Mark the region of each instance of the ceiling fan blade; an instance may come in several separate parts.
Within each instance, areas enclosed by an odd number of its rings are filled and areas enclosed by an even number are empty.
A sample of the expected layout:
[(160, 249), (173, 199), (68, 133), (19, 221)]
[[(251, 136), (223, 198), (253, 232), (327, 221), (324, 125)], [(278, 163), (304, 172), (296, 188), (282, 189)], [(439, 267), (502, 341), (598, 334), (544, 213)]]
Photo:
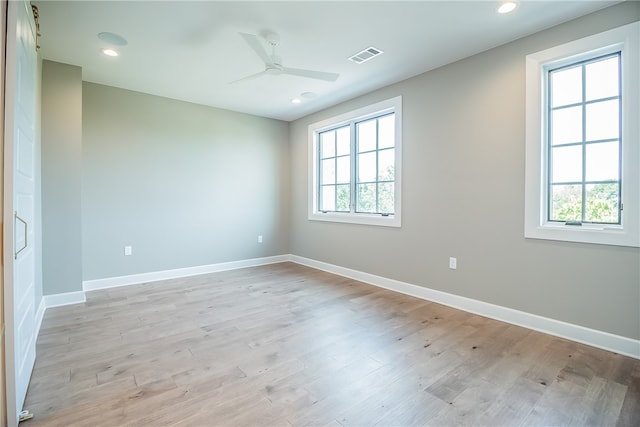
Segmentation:
[(266, 74), (266, 71), (263, 71), (258, 73), (244, 77), (240, 79), (227, 83), (229, 84), (235, 84), (246, 81), (252, 80)]
[(333, 73), (310, 70), (294, 68), (285, 67), (282, 69), (282, 73), (292, 75), (304, 77), (321, 80), (333, 82), (337, 80), (340, 74)]
[(259, 39), (256, 35), (244, 33), (238, 33), (243, 37), (247, 43), (262, 60), (265, 64), (269, 65), (273, 63), (272, 59), (264, 48)]

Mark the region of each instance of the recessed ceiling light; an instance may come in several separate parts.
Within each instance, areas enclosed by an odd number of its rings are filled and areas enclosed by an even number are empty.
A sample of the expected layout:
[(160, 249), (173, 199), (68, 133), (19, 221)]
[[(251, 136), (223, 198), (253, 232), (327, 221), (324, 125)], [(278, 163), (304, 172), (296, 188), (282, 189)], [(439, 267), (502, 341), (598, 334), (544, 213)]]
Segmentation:
[(301, 100), (297, 98), (293, 98), (292, 100), (291, 98), (291, 103), (296, 104), (300, 104), (301, 102)]
[(497, 11), (501, 14), (505, 14), (511, 12), (516, 9), (517, 5), (517, 3), (512, 1), (506, 1), (501, 4)]
[(103, 54), (104, 54), (111, 57), (116, 57), (120, 54), (115, 50), (110, 48), (105, 48), (103, 49), (102, 50)]
[(120, 46), (124, 46), (128, 44), (128, 41), (123, 37), (117, 34), (109, 32), (102, 32), (97, 34), (98, 38), (103, 41), (110, 45)]

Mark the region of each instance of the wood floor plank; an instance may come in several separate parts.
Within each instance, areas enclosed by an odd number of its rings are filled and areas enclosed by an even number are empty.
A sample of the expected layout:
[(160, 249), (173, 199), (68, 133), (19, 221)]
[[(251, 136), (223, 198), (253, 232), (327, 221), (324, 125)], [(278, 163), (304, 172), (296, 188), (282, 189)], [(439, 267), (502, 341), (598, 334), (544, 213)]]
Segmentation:
[(283, 426), (324, 425), (336, 427), (359, 425), (403, 426), (424, 425), (640, 425), (640, 361), (486, 318), (291, 263), (282, 263), (89, 292), (86, 303), (49, 309), (45, 314), (37, 345), (37, 358), (25, 405), (36, 416), (24, 426), (169, 426), (274, 425)]
[[(618, 427), (625, 426), (636, 426), (640, 425), (640, 364), (636, 363), (630, 376), (629, 376), (627, 392), (616, 424)], [(618, 372), (624, 372), (621, 368)]]

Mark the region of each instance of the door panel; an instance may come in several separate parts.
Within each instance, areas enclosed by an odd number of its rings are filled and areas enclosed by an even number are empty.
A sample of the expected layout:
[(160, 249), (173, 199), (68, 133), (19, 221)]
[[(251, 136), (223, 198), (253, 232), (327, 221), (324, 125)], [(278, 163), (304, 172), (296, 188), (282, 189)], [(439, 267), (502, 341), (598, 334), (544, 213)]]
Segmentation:
[(13, 214), (12, 218), (5, 212), (5, 299), (6, 316), (13, 321), (6, 322), (11, 326), (6, 332), (7, 399), (8, 425), (15, 425), (19, 413), (22, 409), (35, 359), (35, 232), (34, 228), (35, 220), (35, 145), (37, 56), (35, 45), (35, 25), (31, 6), (27, 1), (9, 1), (8, 9), (5, 126), (5, 211)]
[[(0, 2), (0, 148), (0, 189), (4, 189), (4, 181), (3, 177), (4, 171), (4, 119), (4, 107), (5, 91), (4, 87), (5, 77), (6, 32), (7, 2)], [(0, 262), (0, 426), (7, 426), (6, 385), (5, 362), (5, 321), (4, 298), (4, 263)], [(3, 196), (0, 196), (0, 211), (4, 212), (4, 203)]]
[(17, 144), (16, 151), (17, 158), (16, 167), (16, 173), (20, 173), (21, 178), (33, 181), (34, 177), (34, 163), (33, 142), (28, 135), (25, 135), (23, 129), (19, 127), (16, 144)]

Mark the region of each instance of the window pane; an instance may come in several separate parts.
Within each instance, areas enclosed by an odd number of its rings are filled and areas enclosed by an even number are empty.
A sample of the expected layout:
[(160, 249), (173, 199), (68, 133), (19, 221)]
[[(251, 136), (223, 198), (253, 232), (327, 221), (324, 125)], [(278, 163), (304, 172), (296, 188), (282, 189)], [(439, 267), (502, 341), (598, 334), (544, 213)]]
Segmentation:
[(376, 184), (358, 184), (358, 189), (357, 212), (370, 213), (375, 213), (376, 205)]
[(598, 184), (586, 186), (586, 207), (585, 220), (588, 221), (603, 223), (619, 223), (618, 203), (619, 195), (619, 188), (617, 183), (610, 184)]
[(350, 158), (351, 157), (347, 156), (337, 158), (337, 183), (350, 183)]
[(379, 213), (385, 213), (394, 214), (394, 183), (380, 183), (378, 187), (379, 209)]
[(586, 145), (586, 181), (590, 181), (619, 180), (619, 146), (618, 141), (613, 142), (590, 144)]
[(376, 149), (376, 119), (358, 123), (357, 125), (358, 145), (358, 152), (362, 152), (374, 150)]
[(322, 186), (322, 197), (320, 209), (322, 211), (335, 211), (335, 186), (329, 185), (331, 186)]
[(377, 173), (376, 172), (376, 151), (368, 153), (358, 155), (358, 182), (375, 182)]
[(336, 155), (340, 156), (341, 155), (345, 155), (350, 154), (350, 127), (346, 126), (341, 128), (336, 131), (337, 135), (337, 150)]
[(335, 172), (335, 158), (329, 158), (331, 159), (322, 160), (322, 176), (321, 183), (322, 185), (329, 184), (334, 184), (336, 179)]
[(552, 145), (580, 142), (582, 141), (582, 107), (572, 107), (553, 111), (552, 116)]
[(390, 114), (378, 120), (378, 148), (383, 149), (381, 148), (395, 147), (395, 114)]
[(619, 92), (618, 56), (586, 65), (586, 101), (609, 97), (618, 96)]
[(335, 156), (335, 131), (324, 132), (324, 133), (320, 134), (321, 142), (321, 158), (325, 158)]
[(337, 192), (336, 203), (336, 211), (346, 212), (350, 212), (350, 185), (339, 185), (335, 187)]
[(551, 89), (552, 87), (551, 100), (552, 106), (555, 107), (577, 103), (582, 101), (582, 67), (575, 67), (572, 68), (554, 72), (551, 73)]
[(566, 182), (575, 182), (582, 181), (582, 146), (571, 146), (567, 147), (554, 147), (552, 150), (552, 173), (551, 182), (553, 183)]
[(395, 149), (386, 149), (378, 152), (378, 180), (385, 181), (394, 181)]
[(582, 217), (582, 204), (581, 185), (559, 185), (557, 186), (552, 186), (552, 191), (550, 215), (550, 220), (561, 221), (581, 221)]
[(593, 103), (586, 106), (586, 140), (591, 141), (605, 139), (617, 139), (619, 136), (619, 117), (618, 112), (619, 103), (617, 99), (613, 100)]

